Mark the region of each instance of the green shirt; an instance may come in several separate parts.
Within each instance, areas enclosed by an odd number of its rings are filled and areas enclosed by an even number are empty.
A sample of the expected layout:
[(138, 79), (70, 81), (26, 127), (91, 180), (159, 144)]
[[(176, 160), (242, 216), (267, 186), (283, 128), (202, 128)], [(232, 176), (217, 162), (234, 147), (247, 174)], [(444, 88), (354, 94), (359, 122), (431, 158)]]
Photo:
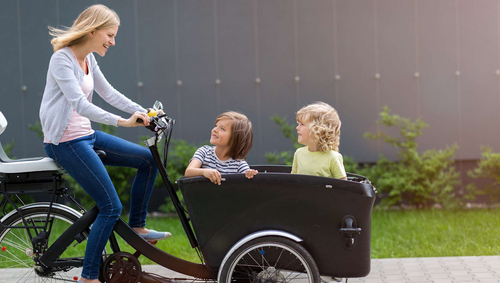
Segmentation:
[(299, 174), (319, 176), (335, 178), (342, 178), (347, 176), (344, 168), (342, 155), (336, 151), (331, 150), (326, 152), (317, 151), (315, 152), (311, 152), (306, 145), (305, 147), (300, 148), (295, 151), (292, 168), (292, 174)]

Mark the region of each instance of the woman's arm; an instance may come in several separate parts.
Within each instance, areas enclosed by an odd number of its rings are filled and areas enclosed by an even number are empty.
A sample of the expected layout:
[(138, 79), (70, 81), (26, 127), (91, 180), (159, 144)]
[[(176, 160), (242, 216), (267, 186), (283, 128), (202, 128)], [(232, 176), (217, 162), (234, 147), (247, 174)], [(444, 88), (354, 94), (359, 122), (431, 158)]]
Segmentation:
[[(61, 51), (62, 52), (57, 52), (53, 55), (49, 64), (49, 76), (51, 76), (55, 82), (54, 88), (50, 90), (52, 95), (56, 95), (60, 91), (71, 106), (75, 109), (77, 113), (88, 118), (93, 121), (104, 124), (117, 126), (120, 116), (116, 115), (104, 110), (88, 101), (83, 92), (76, 76), (75, 75), (75, 67), (69, 56)], [(53, 106), (53, 108), (58, 106), (59, 105)]]
[(92, 64), (92, 71), (94, 82), (94, 88), (98, 95), (102, 97), (106, 102), (118, 109), (131, 114), (135, 112), (140, 112), (147, 113), (146, 109), (134, 102), (124, 95), (115, 89), (107, 80), (101, 71), (93, 54), (90, 54), (89, 57)]

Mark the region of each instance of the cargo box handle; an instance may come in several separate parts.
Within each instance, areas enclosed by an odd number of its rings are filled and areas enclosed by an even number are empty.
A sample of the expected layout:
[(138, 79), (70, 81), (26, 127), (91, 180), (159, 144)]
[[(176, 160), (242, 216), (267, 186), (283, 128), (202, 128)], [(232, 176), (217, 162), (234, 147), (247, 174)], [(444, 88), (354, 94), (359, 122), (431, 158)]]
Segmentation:
[(342, 226), (340, 229), (340, 233), (345, 235), (344, 248), (348, 249), (352, 249), (355, 247), (357, 235), (361, 233), (361, 228), (357, 227), (356, 219), (352, 215), (348, 215), (343, 218), (342, 222)]

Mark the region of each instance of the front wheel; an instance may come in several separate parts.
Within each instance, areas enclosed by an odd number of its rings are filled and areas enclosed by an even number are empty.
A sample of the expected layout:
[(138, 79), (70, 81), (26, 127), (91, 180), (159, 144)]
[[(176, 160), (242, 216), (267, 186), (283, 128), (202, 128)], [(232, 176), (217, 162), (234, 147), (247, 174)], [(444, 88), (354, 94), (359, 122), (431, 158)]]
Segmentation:
[(263, 283), (279, 283), (283, 282), (318, 283), (321, 281), (319, 271), (315, 262), (312, 257), (303, 246), (293, 241), (286, 238), (269, 236), (255, 239), (246, 243), (232, 253), (228, 259), (221, 268), (220, 279), (220, 283), (240, 282)]

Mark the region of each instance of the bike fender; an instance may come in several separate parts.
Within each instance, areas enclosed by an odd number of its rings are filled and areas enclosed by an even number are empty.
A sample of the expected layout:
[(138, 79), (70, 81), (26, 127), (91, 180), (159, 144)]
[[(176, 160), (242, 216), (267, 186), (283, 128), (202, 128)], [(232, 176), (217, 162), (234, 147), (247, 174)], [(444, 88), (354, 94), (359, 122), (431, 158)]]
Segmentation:
[(287, 238), (296, 242), (302, 242), (303, 240), (295, 235), (287, 232), (276, 230), (266, 230), (262, 231), (258, 231), (248, 235), (240, 240), (234, 245), (232, 247), (226, 254), (220, 266), (218, 274), (217, 281), (220, 282), (221, 275), (221, 271), (223, 267), (231, 255), (233, 253), (239, 248), (246, 243), (257, 238), (269, 236), (277, 236)]

